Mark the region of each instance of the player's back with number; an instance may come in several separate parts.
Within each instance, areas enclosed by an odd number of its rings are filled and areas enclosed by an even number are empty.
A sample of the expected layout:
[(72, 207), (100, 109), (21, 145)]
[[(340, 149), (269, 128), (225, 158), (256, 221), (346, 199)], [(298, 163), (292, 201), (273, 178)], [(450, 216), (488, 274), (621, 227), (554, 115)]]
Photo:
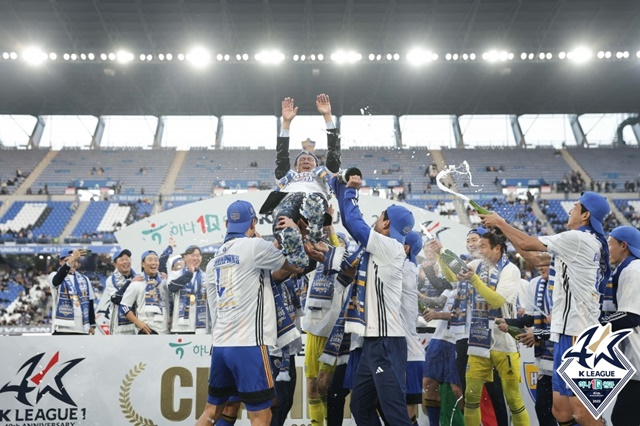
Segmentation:
[[(217, 295), (216, 317), (213, 332), (213, 346), (238, 346), (275, 345), (276, 325), (274, 298), (270, 282), (269, 271), (280, 269), (284, 262), (283, 254), (270, 243), (259, 238), (241, 238), (230, 240), (223, 244), (207, 269), (211, 268), (211, 275)], [(256, 300), (258, 305), (256, 310)]]

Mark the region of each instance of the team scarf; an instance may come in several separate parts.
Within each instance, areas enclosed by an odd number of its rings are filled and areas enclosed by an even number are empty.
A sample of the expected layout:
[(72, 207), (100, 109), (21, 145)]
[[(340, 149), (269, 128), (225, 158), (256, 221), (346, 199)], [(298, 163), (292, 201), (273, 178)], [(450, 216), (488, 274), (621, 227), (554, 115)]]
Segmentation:
[(448, 323), (448, 327), (453, 334), (466, 336), (468, 331), (466, 330), (467, 322), (467, 310), (468, 302), (470, 299), (470, 295), (472, 287), (469, 281), (460, 281), (458, 284), (454, 302), (451, 309), (451, 315)]
[(162, 310), (164, 307), (164, 300), (162, 300), (162, 296), (160, 290), (160, 284), (162, 279), (159, 273), (153, 278), (146, 274), (146, 272), (143, 272), (143, 276), (146, 284), (145, 291), (145, 309), (147, 313), (158, 315), (162, 315)]
[[(472, 289), (471, 326), (469, 332), (469, 345), (468, 354), (488, 358), (490, 357), (490, 350), (492, 342), (492, 332), (490, 323), (497, 318), (502, 316), (500, 308), (492, 308), (479, 293), (475, 288)], [(491, 268), (482, 261), (478, 266), (476, 272), (492, 291), (496, 291), (502, 269), (509, 263), (508, 257), (504, 253), (499, 260), (496, 266)]]
[(350, 303), (349, 298), (345, 298), (339, 315), (325, 345), (323, 352), (319, 358), (319, 361), (331, 365), (339, 365), (344, 364), (348, 361), (350, 345), (350, 334), (345, 332), (345, 315)]
[[(83, 324), (89, 324), (89, 318), (89, 289), (90, 283), (87, 277), (76, 272), (72, 275), (67, 275), (60, 286), (59, 291), (59, 299), (56, 308), (55, 319), (60, 323), (65, 322), (73, 326), (75, 319), (75, 315), (74, 302), (77, 300), (80, 304)], [(78, 275), (80, 275), (84, 281), (84, 289), (78, 280)]]
[[(551, 313), (553, 304), (552, 300), (553, 284), (550, 280), (545, 280), (540, 278), (536, 284), (535, 292), (534, 311), (534, 328), (540, 330), (550, 330), (550, 324), (547, 323), (546, 318)], [(539, 341), (534, 347), (534, 351), (535, 357), (539, 359), (540, 367), (548, 372), (553, 372), (553, 348), (554, 344), (550, 339)]]
[(286, 293), (288, 298), (287, 302), (289, 307), (289, 311), (295, 319), (296, 317), (303, 316), (304, 314), (300, 298), (300, 291), (304, 280), (295, 276), (287, 280), (283, 283), (286, 288)]
[(334, 292), (334, 282), (336, 273), (329, 271), (325, 272), (325, 268), (322, 263), (318, 263), (315, 274), (310, 286), (306, 305), (309, 310), (330, 309), (332, 304), (332, 299)]
[[(194, 276), (190, 282), (182, 287), (178, 292), (178, 324), (183, 325), (190, 325), (191, 303), (191, 296), (195, 296), (195, 329), (206, 329), (207, 321), (207, 309), (206, 292), (202, 284), (202, 272), (199, 268), (194, 272)], [(188, 269), (185, 267), (183, 273)]]
[(613, 285), (612, 287), (616, 289), (616, 292), (613, 293), (613, 301), (615, 305), (616, 311), (618, 306), (617, 301), (617, 294), (616, 294), (618, 286), (619, 280), (621, 273), (630, 263), (639, 258), (631, 254), (620, 263), (616, 269), (613, 275), (612, 280)]
[(329, 182), (332, 177), (332, 173), (323, 165), (322, 165), (315, 168), (309, 172), (304, 172), (300, 173), (293, 170), (289, 170), (281, 179), (277, 180), (276, 185), (274, 191), (278, 192), (284, 189), (291, 182), (297, 177), (304, 173), (309, 173), (314, 175), (315, 179), (320, 181), (324, 181), (326, 185), (330, 188)]
[[(131, 283), (131, 279), (137, 275), (133, 269), (130, 270), (130, 275), (128, 278), (123, 275), (116, 269), (111, 276), (112, 284), (116, 290), (116, 294), (118, 294), (122, 297)], [(117, 306), (117, 325), (121, 326), (134, 325), (127, 317), (126, 319), (126, 315), (130, 310), (125, 306), (121, 304)], [(131, 309), (135, 315), (135, 306), (131, 307)]]
[(356, 277), (354, 284), (352, 287), (350, 296), (348, 299), (349, 303), (345, 315), (345, 322), (344, 331), (347, 333), (354, 333), (364, 337), (365, 329), (365, 305), (366, 289), (367, 271), (370, 254), (361, 248), (352, 256), (357, 255), (361, 256), (358, 262)]
[[(599, 264), (599, 272), (597, 285), (597, 289), (601, 295), (600, 302), (601, 312), (604, 299), (604, 295), (607, 291), (607, 284), (611, 275), (611, 268), (609, 262), (610, 255), (607, 241), (602, 234), (597, 233), (591, 226), (583, 226), (578, 228), (579, 231), (590, 233), (595, 236), (600, 243), (601, 246)], [(617, 292), (617, 285), (615, 282), (611, 290), (613, 303), (617, 306), (616, 294)]]
[(295, 320), (292, 318), (280, 288), (274, 281), (270, 274), (270, 280), (276, 309), (277, 329), (277, 345), (279, 348), (283, 348), (295, 340), (300, 337), (300, 333), (295, 324)]

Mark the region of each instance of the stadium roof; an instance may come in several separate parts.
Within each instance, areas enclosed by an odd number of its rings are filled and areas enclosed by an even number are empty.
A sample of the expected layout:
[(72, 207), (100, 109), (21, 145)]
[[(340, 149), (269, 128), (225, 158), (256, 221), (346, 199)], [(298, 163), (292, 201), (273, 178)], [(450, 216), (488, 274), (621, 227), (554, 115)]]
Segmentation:
[[(324, 91), (332, 96), (335, 114), (357, 114), (365, 105), (372, 114), (434, 114), (640, 112), (640, 56), (640, 1), (634, 0), (202, 0), (8, 0), (0, 3), (0, 52), (22, 52), (31, 45), (58, 54), (58, 59), (32, 68), (22, 61), (0, 57), (0, 114), (158, 114), (277, 114), (282, 97), (295, 96), (305, 114), (314, 111), (314, 95)], [(197, 45), (207, 48), (214, 58), (208, 68), (196, 70), (175, 58)], [(403, 59), (412, 46), (419, 46), (439, 54), (439, 60), (414, 68)], [(256, 51), (278, 48), (288, 59), (272, 67), (252, 60)], [(341, 48), (361, 52), (364, 60), (340, 66), (329, 59), (331, 53)], [(580, 65), (557, 56), (583, 45), (593, 52), (593, 61)], [(99, 60), (99, 55), (121, 50), (133, 53), (135, 59), (127, 64)], [(494, 49), (514, 53), (514, 60), (492, 62), (482, 60), (481, 54)], [(324, 61), (293, 62), (293, 54), (324, 54)], [(612, 52), (612, 58), (599, 60), (595, 57), (597, 51)], [(476, 53), (477, 60), (462, 61), (462, 53)], [(158, 61), (160, 53), (176, 56), (172, 61)], [(76, 53), (79, 59), (64, 61), (63, 53)], [(461, 59), (446, 61), (445, 53), (459, 54)], [(138, 54), (153, 55), (152, 62), (138, 60)], [(386, 54), (399, 53), (401, 60), (385, 60)], [(96, 60), (80, 60), (82, 54), (95, 53)], [(230, 55), (230, 60), (215, 61), (217, 53)], [(534, 54), (535, 60), (520, 60), (520, 54)], [(235, 60), (235, 55), (247, 53), (251, 60)], [(368, 54), (381, 55), (383, 60), (368, 61)], [(616, 52), (627, 52), (628, 58), (616, 58)], [(537, 59), (549, 53), (553, 59)]]

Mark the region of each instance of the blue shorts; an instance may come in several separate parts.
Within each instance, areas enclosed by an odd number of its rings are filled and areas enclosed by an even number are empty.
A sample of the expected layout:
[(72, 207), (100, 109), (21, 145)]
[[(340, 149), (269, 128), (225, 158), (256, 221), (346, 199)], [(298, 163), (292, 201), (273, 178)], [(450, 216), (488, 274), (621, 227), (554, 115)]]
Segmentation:
[(349, 389), (353, 389), (354, 380), (362, 352), (362, 348), (356, 348), (350, 352), (346, 370), (343, 383), (343, 387)]
[(418, 404), (422, 404), (422, 385), (423, 361), (408, 361), (406, 365), (406, 401), (408, 405)]
[(460, 386), (461, 383), (456, 364), (456, 344), (438, 339), (432, 339), (426, 349), (423, 376), (435, 380), (440, 383), (447, 383)]
[(563, 356), (565, 351), (572, 347), (575, 339), (573, 336), (561, 335), (559, 341), (554, 343), (553, 353), (554, 359), (552, 382), (552, 390), (559, 392), (563, 396), (574, 396), (573, 392), (560, 375), (558, 371), (563, 361)]
[(275, 396), (274, 383), (268, 352), (266, 346), (248, 346), (244, 347), (216, 347), (212, 349), (210, 374), (209, 381), (208, 402), (216, 406), (224, 404), (233, 396), (237, 396), (245, 405), (248, 411), (259, 411), (271, 407)]

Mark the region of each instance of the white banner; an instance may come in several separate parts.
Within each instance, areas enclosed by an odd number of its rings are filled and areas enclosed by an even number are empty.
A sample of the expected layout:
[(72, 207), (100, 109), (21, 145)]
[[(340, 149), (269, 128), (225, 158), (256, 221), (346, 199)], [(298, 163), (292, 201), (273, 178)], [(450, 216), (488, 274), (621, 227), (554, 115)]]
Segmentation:
[[(203, 410), (207, 397), (210, 360), (210, 336), (170, 335), (166, 336), (110, 336), (106, 337), (70, 336), (1, 337), (2, 345), (0, 383), (0, 426), (106, 426), (131, 424), (136, 425), (193, 425)], [(521, 392), (531, 420), (531, 425), (537, 425), (534, 403), (537, 369), (533, 364), (533, 350), (520, 346), (522, 361), (522, 375)], [(306, 407), (306, 382), (304, 372), (304, 357), (299, 355), (296, 359), (297, 382), (293, 406), (285, 426), (311, 426)], [(241, 410), (236, 426), (250, 426), (245, 410)], [(355, 422), (350, 417), (347, 400), (343, 426), (354, 426)], [(427, 417), (419, 410), (418, 423), (423, 426), (428, 425)], [(604, 416), (609, 419), (611, 408)]]
[[(174, 254), (179, 254), (188, 246), (194, 244), (204, 247), (222, 242), (226, 231), (225, 223), (227, 207), (234, 201), (240, 199), (249, 201), (258, 212), (270, 191), (254, 191), (245, 193), (211, 198), (178, 207), (141, 220), (115, 233), (117, 239), (121, 247), (132, 251), (133, 267), (137, 267), (137, 260), (145, 250), (153, 250), (160, 253), (167, 247), (169, 237), (173, 237), (177, 244)], [(400, 204), (408, 208), (414, 214), (416, 221), (415, 229), (419, 231), (421, 226), (428, 228), (433, 235), (438, 237), (446, 247), (459, 254), (466, 253), (466, 234), (469, 228), (454, 221), (445, 218), (435, 213), (406, 204), (373, 196), (361, 195), (359, 203), (360, 208), (367, 223), (373, 223), (381, 212), (392, 204)], [(259, 215), (258, 232), (262, 235), (272, 235), (272, 219), (270, 215)], [(336, 212), (335, 216), (339, 218), (337, 202), (334, 197), (331, 201)], [(335, 223), (336, 231), (345, 232), (341, 224)]]

